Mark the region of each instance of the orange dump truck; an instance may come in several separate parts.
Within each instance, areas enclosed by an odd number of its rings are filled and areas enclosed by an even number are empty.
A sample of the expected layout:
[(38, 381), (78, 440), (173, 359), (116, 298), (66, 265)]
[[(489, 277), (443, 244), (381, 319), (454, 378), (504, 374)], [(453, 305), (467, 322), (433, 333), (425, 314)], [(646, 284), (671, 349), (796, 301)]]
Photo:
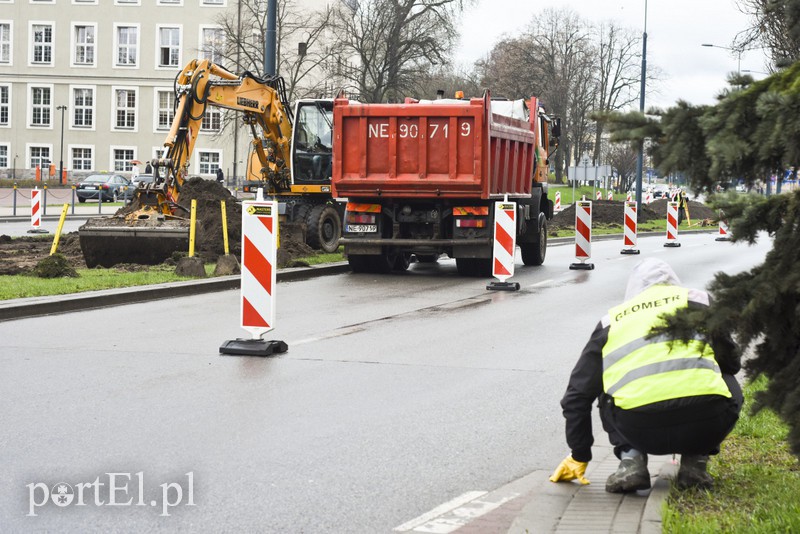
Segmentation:
[(525, 265), (540, 265), (544, 260), (547, 241), (546, 227), (553, 214), (553, 204), (547, 195), (548, 151), (557, 146), (560, 125), (545, 114), (536, 97), (526, 101), (492, 101), (487, 93), (482, 99), (420, 101), (408, 99), (402, 104), (360, 104), (337, 99), (334, 104), (334, 148), (332, 186), (334, 197), (347, 199), (342, 244), (353, 272), (386, 272), (406, 269), (413, 255), (421, 262), (436, 262), (442, 253), (455, 258), (459, 273), (468, 276), (490, 276), (493, 245), (494, 202), (506, 198), (517, 203), (517, 241)]

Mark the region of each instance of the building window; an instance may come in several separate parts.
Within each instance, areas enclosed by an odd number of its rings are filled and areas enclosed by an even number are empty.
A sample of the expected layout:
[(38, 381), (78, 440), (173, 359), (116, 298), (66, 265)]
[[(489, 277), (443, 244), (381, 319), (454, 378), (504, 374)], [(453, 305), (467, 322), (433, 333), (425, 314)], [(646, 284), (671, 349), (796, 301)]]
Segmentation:
[(88, 65), (90, 66), (95, 64), (95, 34), (96, 30), (94, 25), (75, 25), (73, 31), (75, 44), (74, 45), (74, 65)]
[(52, 64), (53, 30), (53, 25), (49, 23), (35, 23), (31, 25), (32, 43), (32, 50), (31, 63), (39, 65), (48, 65)]
[(51, 162), (50, 147), (48, 146), (30, 145), (29, 148), (28, 168), (33, 169), (37, 167), (48, 167)]
[(201, 36), (201, 55), (203, 59), (207, 59), (214, 63), (220, 62), (222, 58), (222, 53), (224, 50), (224, 31), (220, 28), (211, 28), (207, 27), (202, 29)]
[(138, 26), (116, 26), (116, 50), (115, 65), (120, 66), (137, 66), (138, 56)]
[(183, 5), (183, 0), (158, 0), (158, 5), (162, 5), (179, 6)]
[(10, 116), (11, 108), (10, 104), (11, 100), (11, 85), (0, 85), (0, 127), (10, 127)]
[(215, 6), (224, 6), (225, 4), (225, 0), (202, 0), (202, 5)]
[(11, 22), (0, 22), (0, 64), (6, 65), (11, 64), (12, 53), (11, 52), (12, 41), (11, 30)]
[(199, 151), (199, 166), (198, 170), (200, 174), (214, 174), (220, 166), (220, 152), (216, 151)]
[(176, 27), (160, 27), (158, 30), (159, 41), (158, 46), (158, 67), (175, 67), (179, 66), (180, 56), (180, 28)]
[(140, 0), (115, 0), (115, 4), (120, 5), (140, 5)]
[(157, 122), (156, 129), (161, 130), (166, 130), (170, 128), (174, 118), (175, 112), (175, 96), (173, 91), (169, 90), (156, 90), (157, 114)]
[(137, 97), (135, 89), (115, 89), (115, 128), (120, 129), (131, 130), (136, 128), (136, 103)]
[(9, 150), (9, 145), (6, 143), (0, 145), (0, 168), (9, 168), (9, 156), (8, 158)]
[(132, 148), (118, 148), (112, 147), (112, 156), (113, 170), (117, 172), (130, 172), (134, 166), (131, 162), (135, 159), (135, 150)]
[(52, 105), (51, 98), (52, 89), (49, 87), (31, 87), (31, 115), (30, 126), (51, 126)]
[(94, 88), (73, 88), (72, 126), (76, 128), (93, 128), (94, 124)]
[(79, 4), (96, 5), (98, 4), (98, 0), (72, 0), (73, 5), (74, 4)]
[(93, 149), (90, 147), (71, 147), (70, 153), (71, 159), (71, 167), (73, 170), (88, 171), (93, 169)]
[(201, 132), (219, 132), (221, 129), (222, 117), (222, 113), (220, 109), (207, 108), (201, 123)]

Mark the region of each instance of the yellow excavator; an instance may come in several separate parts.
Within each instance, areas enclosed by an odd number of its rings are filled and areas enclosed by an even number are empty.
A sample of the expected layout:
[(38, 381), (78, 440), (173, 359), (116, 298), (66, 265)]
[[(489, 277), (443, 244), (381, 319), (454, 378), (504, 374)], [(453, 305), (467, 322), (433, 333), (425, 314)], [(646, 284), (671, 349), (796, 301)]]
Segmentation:
[(189, 230), (189, 212), (179, 203), (182, 188), (188, 179), (190, 159), (208, 106), (223, 108), (242, 113), (243, 122), (251, 128), (252, 144), (247, 173), (249, 189), (262, 188), (264, 195), (278, 198), (282, 222), (300, 223), (306, 240), (312, 247), (330, 251), (336, 250), (341, 232), (341, 207), (331, 199), (330, 177), (331, 173), (333, 100), (300, 100), (293, 115), (289, 114), (283, 79), (279, 77), (263, 79), (248, 72), (237, 75), (207, 60), (192, 60), (175, 79), (176, 113), (161, 156), (152, 161), (154, 181), (148, 184), (142, 183), (135, 191), (131, 205), (112, 216), (89, 219), (79, 230), (79, 239), (84, 257), (89, 268), (99, 265), (107, 267), (120, 263), (159, 264), (176, 252), (188, 250)]

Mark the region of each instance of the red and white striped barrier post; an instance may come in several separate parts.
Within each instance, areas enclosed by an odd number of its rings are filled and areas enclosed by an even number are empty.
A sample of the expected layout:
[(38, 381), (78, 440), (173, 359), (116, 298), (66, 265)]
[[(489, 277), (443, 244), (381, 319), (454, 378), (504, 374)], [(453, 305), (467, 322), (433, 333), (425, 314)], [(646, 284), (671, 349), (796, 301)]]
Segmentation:
[(645, 197), (645, 202), (646, 204), (650, 204), (653, 200), (651, 191), (647, 191)]
[(554, 212), (560, 212), (562, 208), (561, 207), (561, 192), (556, 190), (555, 197)]
[(48, 233), (48, 231), (41, 227), (41, 219), (43, 206), (42, 205), (42, 191), (36, 188), (31, 190), (30, 189), (31, 197), (31, 229), (28, 230), (28, 233)]
[(728, 234), (728, 225), (727, 221), (723, 217), (724, 215), (721, 209), (719, 212), (719, 232), (718, 236), (714, 241), (730, 241)]
[(638, 254), (641, 252), (636, 248), (637, 242), (637, 203), (632, 201), (626, 201), (624, 209), (624, 238), (623, 249), (621, 250), (621, 254)]
[(613, 192), (612, 190), (608, 190), (607, 195), (607, 200), (609, 201), (613, 201)]
[(276, 353), (283, 353), (289, 349), (284, 341), (267, 341), (262, 339), (263, 335), (274, 328), (276, 312), (275, 301), (278, 219), (278, 201), (255, 200), (242, 202), (242, 253), (240, 315), (241, 327), (251, 334), (251, 339), (240, 339), (226, 341), (220, 348), (221, 354), (267, 356)]
[(579, 201), (575, 203), (576, 210), (575, 229), (575, 235), (576, 257), (581, 263), (570, 263), (569, 269), (582, 269), (589, 270), (594, 269), (594, 263), (585, 263), (591, 256), (591, 227), (592, 201)]
[(602, 200), (602, 192), (599, 190), (597, 190), (595, 196), (596, 200), (598, 201)]
[(520, 287), (519, 283), (510, 283), (506, 280), (514, 275), (516, 243), (516, 203), (506, 200), (502, 202), (495, 202), (495, 213), (492, 275), (500, 281), (486, 285), (486, 289), (497, 290), (518, 290)]
[(671, 201), (667, 203), (667, 215), (666, 234), (667, 242), (663, 245), (666, 247), (681, 247), (680, 243), (677, 241), (678, 237), (678, 202), (673, 202)]
[(626, 202), (628, 202), (632, 201), (632, 195), (629, 191), (626, 196)]

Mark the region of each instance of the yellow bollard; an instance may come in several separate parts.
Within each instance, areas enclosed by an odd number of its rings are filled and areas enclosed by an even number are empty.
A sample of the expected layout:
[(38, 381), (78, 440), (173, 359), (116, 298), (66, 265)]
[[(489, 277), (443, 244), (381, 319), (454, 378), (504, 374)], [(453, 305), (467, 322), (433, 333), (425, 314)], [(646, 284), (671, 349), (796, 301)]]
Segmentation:
[(56, 253), (65, 219), (69, 208), (69, 204), (64, 203), (62, 209), (62, 211), (57, 229), (54, 238), (53, 243), (51, 247), (50, 254), (51, 256)]
[(196, 213), (196, 205), (197, 207), (196, 199), (192, 199), (191, 204), (190, 228), (189, 251), (189, 257), (194, 257), (195, 239)]
[(227, 225), (226, 208), (226, 204), (224, 200), (221, 203), (222, 228), (223, 230), (224, 254), (229, 256), (229, 249), (228, 234)]

